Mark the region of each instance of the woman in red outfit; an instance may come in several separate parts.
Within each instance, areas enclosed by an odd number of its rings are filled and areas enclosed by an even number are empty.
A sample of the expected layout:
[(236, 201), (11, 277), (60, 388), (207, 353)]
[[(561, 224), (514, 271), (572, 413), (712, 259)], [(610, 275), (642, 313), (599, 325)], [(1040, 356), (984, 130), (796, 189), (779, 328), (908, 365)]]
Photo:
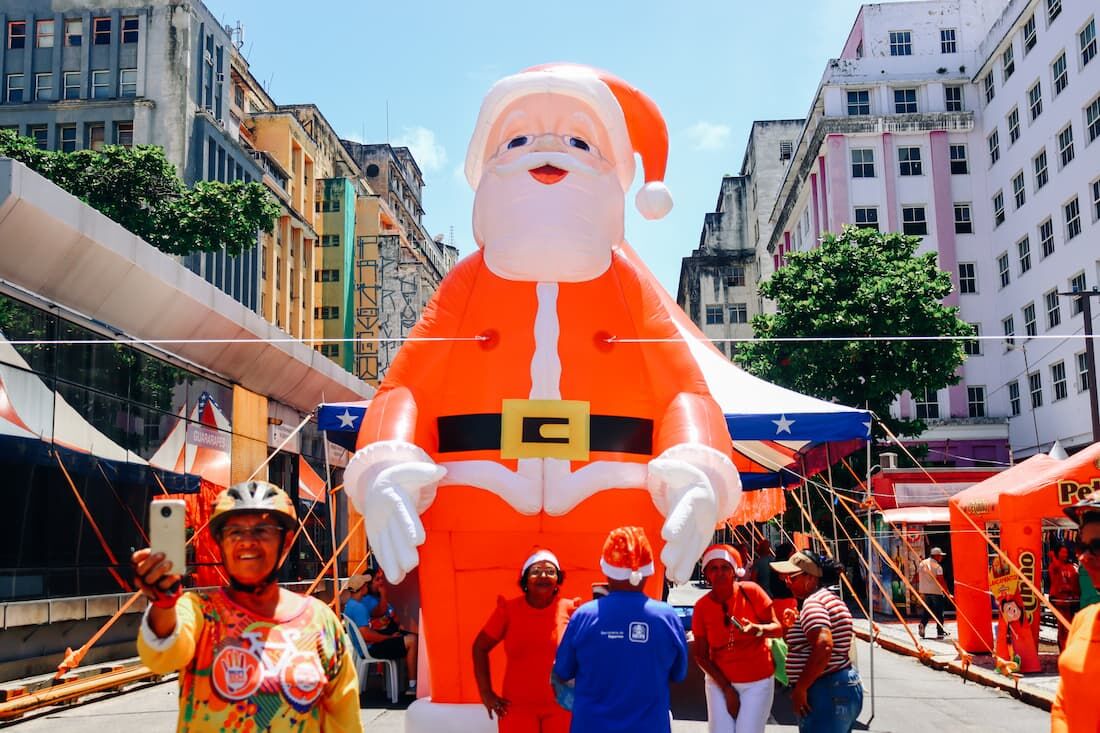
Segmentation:
[(702, 556), (703, 574), (713, 589), (697, 601), (693, 612), (694, 658), (707, 677), (705, 687), (708, 712), (708, 730), (712, 733), (763, 733), (771, 710), (774, 691), (773, 675), (775, 670), (768, 638), (781, 636), (783, 631), (768, 594), (757, 583), (741, 580), (745, 573), (739, 551), (726, 545), (712, 545)]
[[(473, 650), (474, 672), (481, 700), (491, 718), (497, 714), (500, 733), (568, 733), (572, 715), (557, 704), (550, 682), (551, 670), (559, 641), (572, 611), (579, 605), (580, 599), (560, 599), (559, 593), (564, 574), (555, 555), (547, 550), (538, 550), (524, 562), (519, 582), (523, 595), (507, 600), (500, 596), (496, 608), (474, 641)], [(490, 671), (489, 652), (502, 641), (507, 660), (501, 696), (494, 693)]]

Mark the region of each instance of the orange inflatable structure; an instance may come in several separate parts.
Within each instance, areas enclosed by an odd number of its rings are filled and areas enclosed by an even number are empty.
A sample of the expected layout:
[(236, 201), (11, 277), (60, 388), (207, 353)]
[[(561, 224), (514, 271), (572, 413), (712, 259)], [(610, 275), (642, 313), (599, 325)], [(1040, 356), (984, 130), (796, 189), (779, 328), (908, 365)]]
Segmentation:
[(345, 479), (345, 489), (364, 519), (372, 551), (391, 583), (420, 568), (422, 663), (429, 671), (407, 716), (406, 730), (461, 731), (496, 730), (480, 704), (472, 669), (471, 644), (501, 594), (513, 593), (523, 561), (536, 545), (553, 550), (567, 575), (562, 593), (586, 596), (591, 583), (603, 580), (599, 562), (607, 531), (621, 525), (641, 525), (661, 550), (648, 592), (659, 596), (663, 575), (686, 581), (718, 522), (733, 513), (741, 494), (727, 424), (650, 273), (636, 264), (623, 240), (624, 199), (634, 177), (634, 154), (642, 156), (646, 182), (635, 201), (647, 219), (665, 215), (672, 203), (662, 180), (667, 153), (667, 130), (655, 105), (645, 95), (609, 74), (580, 66), (558, 65), (527, 70), (496, 83), (483, 103), (465, 165), (475, 195), (473, 222), (478, 251), (461, 261), (442, 284), (392, 365), (367, 411)]
[[(1033, 590), (1001, 562), (993, 561), (992, 551), (967, 517), (984, 531), (995, 523), (999, 528), (1001, 549), (1038, 589), (1042, 589), (1042, 529), (1044, 521), (1069, 524), (1062, 510), (1092, 493), (1100, 484), (1100, 443), (1096, 443), (1063, 461), (1039, 454), (952, 497), (950, 504), (959, 643), (968, 652), (987, 652), (994, 646), (990, 594), (1001, 604), (1008, 602), (1018, 604), (1022, 615), (1013, 634), (1013, 650), (1020, 658), (1020, 672), (1039, 671), (1039, 661), (1036, 648), (1042, 604)], [(998, 633), (996, 648), (999, 656), (1008, 657), (1006, 633)]]

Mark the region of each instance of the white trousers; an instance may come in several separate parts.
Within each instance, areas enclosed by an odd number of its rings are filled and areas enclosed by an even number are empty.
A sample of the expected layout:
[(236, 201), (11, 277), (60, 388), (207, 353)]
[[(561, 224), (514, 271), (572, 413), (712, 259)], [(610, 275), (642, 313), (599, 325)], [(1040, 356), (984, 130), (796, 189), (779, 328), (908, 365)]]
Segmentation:
[(708, 713), (708, 729), (710, 733), (763, 733), (771, 711), (775, 687), (772, 675), (754, 682), (732, 683), (740, 698), (740, 709), (737, 719), (731, 717), (726, 707), (724, 691), (707, 675), (705, 689)]

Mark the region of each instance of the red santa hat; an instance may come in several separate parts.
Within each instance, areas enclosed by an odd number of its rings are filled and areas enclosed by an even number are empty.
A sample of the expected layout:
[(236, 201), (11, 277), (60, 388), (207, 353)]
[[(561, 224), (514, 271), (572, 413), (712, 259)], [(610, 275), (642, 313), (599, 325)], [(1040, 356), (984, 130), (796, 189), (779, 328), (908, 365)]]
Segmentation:
[(500, 80), (492, 87), (484, 99), (466, 157), (465, 172), (470, 185), (476, 188), (482, 173), (490, 131), (502, 111), (511, 103), (526, 96), (545, 94), (558, 94), (575, 98), (591, 106), (611, 139), (616, 169), (624, 191), (629, 189), (635, 173), (634, 152), (642, 156), (644, 184), (635, 197), (635, 205), (646, 219), (660, 219), (670, 211), (673, 204), (670, 192), (664, 183), (668, 152), (667, 126), (656, 104), (644, 93), (608, 72), (577, 64), (549, 64), (534, 67)]
[(521, 575), (525, 575), (530, 567), (536, 563), (545, 561), (551, 563), (560, 571), (561, 567), (558, 559), (554, 553), (546, 549), (537, 549), (530, 555), (524, 563), (521, 571)]
[(640, 585), (643, 578), (653, 575), (655, 571), (651, 545), (642, 528), (634, 526), (616, 528), (610, 532), (604, 544), (600, 564), (602, 570), (610, 580), (628, 580), (634, 586)]
[(701, 565), (704, 570), (710, 561), (725, 561), (731, 565), (737, 578), (743, 578), (746, 574), (740, 554), (736, 549), (731, 546), (723, 544), (715, 544), (707, 548), (701, 559)]

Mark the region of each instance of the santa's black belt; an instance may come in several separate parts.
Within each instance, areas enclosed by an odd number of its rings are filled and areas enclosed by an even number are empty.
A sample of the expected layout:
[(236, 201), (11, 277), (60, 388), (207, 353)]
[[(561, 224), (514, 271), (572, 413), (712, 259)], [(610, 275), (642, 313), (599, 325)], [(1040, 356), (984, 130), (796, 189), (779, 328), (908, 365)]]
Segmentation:
[(649, 419), (603, 415), (589, 415), (585, 409), (571, 414), (555, 414), (558, 410), (547, 411), (516, 409), (509, 410), (508, 402), (524, 405), (529, 401), (506, 401), (505, 413), (486, 413), (444, 416), (437, 418), (440, 453), (486, 450), (500, 450), (504, 458), (539, 457), (554, 457), (587, 461), (587, 451), (605, 451), (647, 455), (652, 453), (653, 421)]

